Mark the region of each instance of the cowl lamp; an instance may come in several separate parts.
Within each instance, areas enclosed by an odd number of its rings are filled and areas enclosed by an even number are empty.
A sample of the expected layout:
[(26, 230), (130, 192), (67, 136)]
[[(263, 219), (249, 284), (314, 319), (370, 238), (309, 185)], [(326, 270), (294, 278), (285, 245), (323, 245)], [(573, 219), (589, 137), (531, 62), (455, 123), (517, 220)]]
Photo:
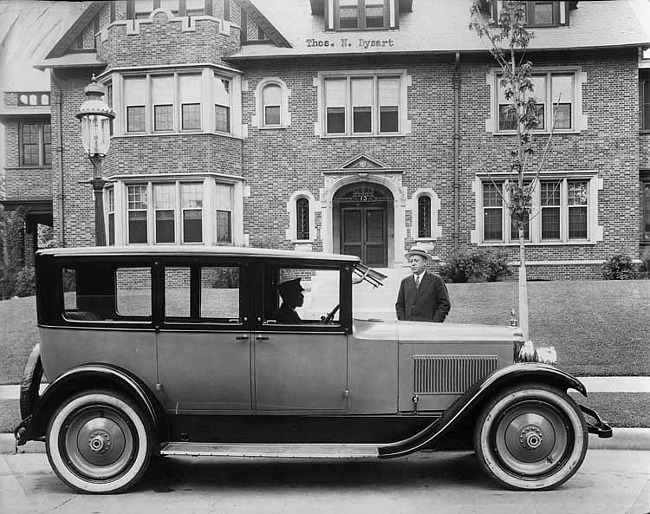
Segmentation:
[(95, 200), (95, 240), (97, 247), (106, 245), (104, 220), (103, 193), (105, 182), (102, 172), (102, 161), (108, 152), (110, 145), (110, 124), (115, 115), (114, 111), (103, 99), (105, 92), (104, 86), (98, 84), (94, 74), (91, 83), (85, 87), (84, 92), (86, 99), (81, 105), (79, 111), (75, 116), (80, 120), (81, 136), (84, 152), (93, 165), (93, 177), (91, 181)]

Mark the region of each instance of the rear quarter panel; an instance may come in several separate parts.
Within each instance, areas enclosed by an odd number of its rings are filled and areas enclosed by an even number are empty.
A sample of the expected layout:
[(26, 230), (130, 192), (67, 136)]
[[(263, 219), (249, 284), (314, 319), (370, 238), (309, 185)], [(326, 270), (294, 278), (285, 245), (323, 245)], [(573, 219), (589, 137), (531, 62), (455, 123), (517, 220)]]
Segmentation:
[(41, 343), (41, 354), (45, 376), (51, 382), (68, 370), (79, 365), (93, 363), (104, 363), (120, 367), (130, 372), (144, 382), (151, 390), (155, 390), (156, 376), (156, 353), (155, 332), (151, 330), (110, 329), (105, 326), (97, 329), (78, 327), (39, 327)]

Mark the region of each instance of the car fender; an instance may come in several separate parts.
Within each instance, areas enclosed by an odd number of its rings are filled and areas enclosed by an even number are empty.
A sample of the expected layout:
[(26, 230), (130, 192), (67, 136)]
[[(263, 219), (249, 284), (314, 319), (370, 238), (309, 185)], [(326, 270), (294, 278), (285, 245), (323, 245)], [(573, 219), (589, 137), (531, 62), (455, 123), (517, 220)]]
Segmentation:
[(517, 383), (525, 382), (550, 384), (565, 390), (574, 389), (586, 397), (587, 393), (585, 386), (577, 379), (571, 375), (553, 366), (546, 364), (528, 362), (515, 364), (495, 371), (477, 383), (469, 389), (444, 412), (443, 416), (418, 433), (404, 440), (386, 445), (380, 446), (379, 451), (380, 457), (389, 458), (402, 456), (432, 446), (440, 439), (469, 418), (483, 403), (494, 392), (504, 387)]
[(158, 402), (147, 386), (127, 371), (121, 368), (104, 364), (86, 364), (71, 369), (61, 375), (50, 384), (39, 398), (30, 417), (24, 419), (14, 432), (16, 436), (18, 445), (24, 444), (28, 441), (38, 439), (44, 436), (51, 417), (60, 404), (73, 394), (86, 388), (93, 388), (104, 387), (121, 391), (130, 396), (150, 419), (155, 432), (160, 434), (164, 427), (162, 411)]

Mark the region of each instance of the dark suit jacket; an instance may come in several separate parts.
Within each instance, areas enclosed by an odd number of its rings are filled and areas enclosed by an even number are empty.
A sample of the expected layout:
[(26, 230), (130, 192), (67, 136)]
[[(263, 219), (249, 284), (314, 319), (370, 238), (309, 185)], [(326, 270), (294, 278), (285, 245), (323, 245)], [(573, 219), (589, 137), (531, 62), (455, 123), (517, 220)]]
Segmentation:
[(451, 305), (447, 289), (442, 279), (437, 275), (425, 271), (421, 279), (420, 286), (416, 289), (414, 276), (412, 275), (403, 279), (400, 285), (397, 301), (395, 306), (398, 320), (443, 322), (449, 312)]

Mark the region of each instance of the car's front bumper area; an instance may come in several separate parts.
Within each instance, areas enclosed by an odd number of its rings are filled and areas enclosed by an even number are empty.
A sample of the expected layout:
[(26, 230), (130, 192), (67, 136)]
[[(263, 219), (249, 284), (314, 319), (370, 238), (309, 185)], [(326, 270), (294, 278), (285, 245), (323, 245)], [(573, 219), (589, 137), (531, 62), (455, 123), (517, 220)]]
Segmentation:
[(598, 435), (599, 438), (611, 438), (613, 434), (612, 428), (605, 422), (601, 419), (597, 412), (583, 405), (579, 405), (580, 409), (589, 417), (593, 418), (593, 422), (589, 419), (585, 419), (589, 433)]

